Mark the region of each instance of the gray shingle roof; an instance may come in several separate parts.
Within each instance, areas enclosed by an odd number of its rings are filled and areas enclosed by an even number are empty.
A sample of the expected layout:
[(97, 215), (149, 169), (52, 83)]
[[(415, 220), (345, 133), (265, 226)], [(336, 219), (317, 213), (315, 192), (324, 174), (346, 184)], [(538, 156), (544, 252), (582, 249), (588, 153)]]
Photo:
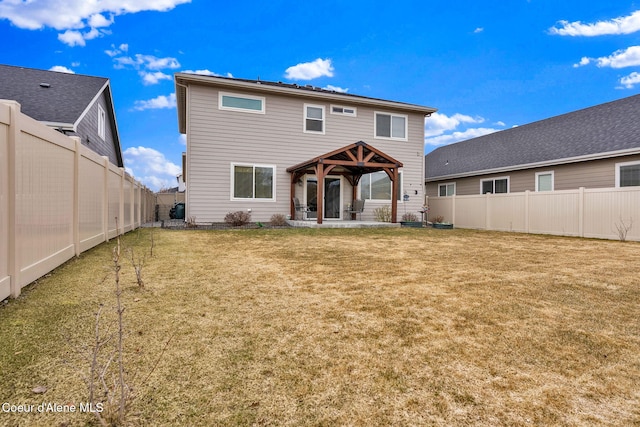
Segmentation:
[(21, 112), (39, 121), (74, 124), (109, 80), (105, 78), (41, 70), (5, 65), (0, 65), (0, 99), (15, 100), (21, 104)]
[(425, 168), (427, 180), (484, 172), (507, 168), (516, 168), (540, 163), (553, 162), (588, 156), (592, 156), (624, 150), (640, 149), (640, 94), (584, 109), (457, 143), (441, 147), (426, 155), (425, 160)]

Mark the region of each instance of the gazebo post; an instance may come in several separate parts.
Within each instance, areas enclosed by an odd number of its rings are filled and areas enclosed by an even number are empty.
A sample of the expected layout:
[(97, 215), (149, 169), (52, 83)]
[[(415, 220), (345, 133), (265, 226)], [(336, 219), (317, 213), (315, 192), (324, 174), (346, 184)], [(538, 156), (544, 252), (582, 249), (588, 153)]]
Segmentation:
[(292, 173), (291, 175), (290, 192), (290, 200), (289, 198), (290, 206), (290, 217), (293, 221), (294, 220), (296, 219), (295, 214), (295, 206), (294, 202), (295, 192), (295, 183), (297, 179), (296, 177), (297, 175), (296, 173)]
[(398, 181), (399, 176), (398, 173), (398, 169), (397, 164), (392, 170), (393, 175), (391, 178), (392, 184), (391, 205), (392, 223), (397, 223), (397, 203)]
[(317, 187), (317, 224), (322, 224), (324, 211), (323, 200), (324, 202), (324, 164), (320, 161), (317, 166), (316, 170), (317, 170), (316, 174), (318, 182)]

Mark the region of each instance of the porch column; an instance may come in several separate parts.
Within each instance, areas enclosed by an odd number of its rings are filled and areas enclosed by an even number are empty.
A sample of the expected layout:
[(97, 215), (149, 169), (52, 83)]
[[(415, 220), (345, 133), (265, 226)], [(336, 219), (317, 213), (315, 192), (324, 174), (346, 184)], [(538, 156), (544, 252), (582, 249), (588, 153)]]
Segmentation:
[(392, 181), (391, 208), (392, 212), (391, 211), (392, 217), (392, 223), (397, 223), (397, 204), (398, 182), (399, 175), (398, 170), (397, 164), (392, 170), (393, 175), (391, 179)]
[(295, 214), (295, 204), (294, 206), (295, 189), (296, 174), (291, 172), (290, 192), (290, 196), (289, 200), (290, 204), (290, 217), (293, 221), (294, 220), (296, 219)]
[(322, 162), (319, 162), (316, 168), (316, 175), (318, 183), (317, 188), (317, 224), (322, 224), (324, 209), (323, 205), (324, 195), (324, 166)]

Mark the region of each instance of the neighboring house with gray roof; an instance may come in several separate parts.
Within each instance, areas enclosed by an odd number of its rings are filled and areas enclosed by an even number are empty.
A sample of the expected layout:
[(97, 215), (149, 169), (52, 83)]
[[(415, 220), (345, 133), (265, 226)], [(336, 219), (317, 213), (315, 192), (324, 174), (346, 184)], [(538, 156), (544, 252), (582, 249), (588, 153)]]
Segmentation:
[(107, 78), (26, 68), (0, 64), (0, 99), (17, 101), (21, 107), (21, 112), (44, 124), (70, 136), (79, 136), (82, 144), (100, 155), (108, 157), (111, 163), (124, 167), (110, 84)]
[(581, 188), (600, 188), (634, 186), (640, 186), (640, 94), (476, 138), (441, 147), (425, 156), (426, 196), (434, 197), (441, 196), (532, 191), (566, 190)]

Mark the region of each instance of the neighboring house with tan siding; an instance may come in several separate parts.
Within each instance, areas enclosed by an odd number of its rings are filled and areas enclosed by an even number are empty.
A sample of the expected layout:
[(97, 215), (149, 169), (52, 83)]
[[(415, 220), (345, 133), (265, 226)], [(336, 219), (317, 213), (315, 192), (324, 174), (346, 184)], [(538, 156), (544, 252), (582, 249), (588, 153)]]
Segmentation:
[(428, 197), (531, 191), (567, 190), (581, 188), (608, 188), (640, 185), (640, 94), (618, 100), (438, 148), (425, 156), (426, 191)]
[(20, 104), (21, 112), (42, 123), (66, 135), (79, 137), (83, 145), (100, 155), (108, 157), (111, 163), (124, 167), (110, 83), (107, 78), (4, 65), (0, 65), (0, 99), (16, 101)]
[(399, 216), (406, 212), (418, 212), (424, 200), (424, 119), (437, 109), (422, 106), (359, 96), (294, 84), (177, 73), (175, 77), (179, 131), (188, 136), (185, 160), (186, 216), (198, 222), (221, 222), (228, 212), (251, 211), (253, 221), (268, 221), (273, 214), (295, 215), (293, 199), (309, 207), (307, 217), (318, 222), (353, 218), (345, 211), (355, 198), (366, 200), (362, 220), (372, 220), (374, 208), (386, 205), (395, 207)]

